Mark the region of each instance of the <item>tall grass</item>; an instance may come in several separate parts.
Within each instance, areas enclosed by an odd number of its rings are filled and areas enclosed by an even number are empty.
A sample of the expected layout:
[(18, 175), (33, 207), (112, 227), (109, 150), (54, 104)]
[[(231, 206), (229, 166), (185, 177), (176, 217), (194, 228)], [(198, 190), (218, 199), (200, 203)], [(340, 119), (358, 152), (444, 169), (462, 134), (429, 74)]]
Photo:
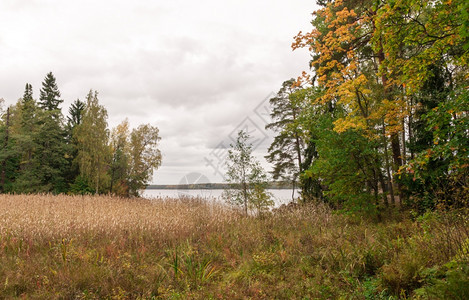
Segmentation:
[(98, 197), (86, 196), (64, 196), (34, 195), (30, 196), (12, 195), (0, 195), (0, 217), (2, 221), (0, 228), (1, 233), (7, 232), (28, 237), (71, 237), (76, 238), (81, 235), (90, 233), (141, 232), (148, 232), (163, 238), (183, 237), (193, 233), (194, 229), (205, 230), (220, 223), (238, 218), (239, 217), (222, 205), (209, 204), (202, 201), (178, 199), (180, 200), (169, 199), (151, 202), (143, 199), (122, 199), (102, 196)]
[(220, 204), (188, 199), (169, 199), (156, 201), (120, 199), (108, 197), (30, 195), (0, 195), (0, 298), (26, 297), (49, 299), (161, 299), (244, 299), (326, 299), (345, 298), (368, 299), (387, 299), (412, 297), (437, 299), (450, 281), (452, 292), (468, 284), (464, 267), (469, 255), (469, 242), (468, 217), (466, 213), (431, 213), (416, 219), (400, 214), (390, 216), (381, 223), (358, 216), (346, 216), (336, 213), (321, 205), (314, 205), (276, 211), (261, 218), (247, 217)]

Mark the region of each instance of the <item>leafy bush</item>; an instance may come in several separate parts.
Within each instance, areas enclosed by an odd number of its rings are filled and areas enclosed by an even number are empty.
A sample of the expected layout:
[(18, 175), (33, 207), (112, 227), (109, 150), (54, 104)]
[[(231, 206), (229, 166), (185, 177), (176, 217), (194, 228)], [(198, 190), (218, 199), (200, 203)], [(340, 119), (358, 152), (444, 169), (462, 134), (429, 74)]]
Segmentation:
[(427, 284), (423, 287), (415, 291), (415, 294), (425, 299), (457, 299), (466, 300), (469, 294), (469, 261), (457, 261), (453, 260), (440, 268), (432, 268), (425, 270), (426, 280)]

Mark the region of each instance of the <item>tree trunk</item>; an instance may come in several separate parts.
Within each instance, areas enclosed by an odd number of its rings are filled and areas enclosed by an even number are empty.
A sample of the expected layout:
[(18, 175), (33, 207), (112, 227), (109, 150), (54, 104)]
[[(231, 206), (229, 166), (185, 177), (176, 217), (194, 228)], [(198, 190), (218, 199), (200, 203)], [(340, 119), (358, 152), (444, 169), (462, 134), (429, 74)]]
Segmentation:
[(243, 188), (244, 204), (244, 208), (245, 214), (247, 217), (248, 213), (248, 201), (247, 186), (246, 182), (243, 182)]
[(383, 195), (383, 201), (386, 207), (390, 206), (389, 205), (389, 202), (387, 196), (388, 190), (384, 180), (383, 174), (382, 174), (381, 170), (378, 170), (378, 176), (380, 184), (382, 189)]
[[(400, 166), (402, 166), (402, 161), (400, 147), (399, 138), (397, 134), (393, 134), (392, 136), (391, 134), (391, 143), (393, 158), (393, 170), (396, 174), (399, 170)], [(399, 200), (401, 204), (402, 202), (402, 188), (400, 183), (398, 181), (397, 185), (399, 196)]]
[[(391, 133), (391, 149), (392, 153), (393, 161), (392, 167), (394, 172), (397, 172), (402, 163), (401, 153), (400, 148), (399, 137), (397, 133)], [(385, 100), (388, 95), (388, 79), (386, 75), (386, 72), (382, 72), (381, 79), (383, 87), (384, 95)], [(384, 52), (382, 46), (382, 44), (377, 54), (378, 60), (381, 66), (385, 58)], [(395, 204), (395, 199), (393, 194), (393, 189), (389, 189), (391, 190), (391, 199), (393, 204)], [(399, 195), (401, 199), (401, 186), (402, 185), (398, 184)], [(391, 183), (392, 188), (392, 177), (390, 177), (389, 180)], [(391, 175), (387, 166), (388, 173), (388, 177)], [(380, 36), (380, 45), (383, 38)], [(384, 120), (383, 122), (383, 131), (384, 129)], [(387, 155), (384, 156), (387, 158)]]
[(383, 137), (384, 153), (386, 168), (386, 170), (388, 178), (388, 185), (390, 193), (391, 199), (391, 203), (394, 207), (395, 203), (395, 199), (393, 186), (392, 182), (392, 178), (390, 170), (390, 164), (389, 160), (388, 155), (387, 141), (385, 131), (385, 125), (383, 120), (382, 135)]
[(292, 182), (292, 202), (294, 202), (294, 194), (296, 186), (296, 179), (293, 179)]
[(96, 189), (95, 194), (98, 194), (99, 192), (99, 180), (100, 174), (99, 161), (98, 159), (97, 168), (96, 184)]
[[(7, 108), (6, 123), (5, 135), (4, 146), (4, 151), (8, 151), (7, 149), (8, 145), (9, 135), (9, 121), (10, 113), (10, 109), (9, 107)], [(6, 170), (6, 162), (8, 157), (6, 154), (5, 157), (2, 163), (1, 182), (1, 187), (2, 192), (5, 192), (5, 188)]]
[(111, 167), (111, 171), (110, 186), (109, 193), (112, 194), (114, 180), (115, 174), (115, 165), (114, 165), (116, 160), (115, 157), (115, 153), (113, 156), (112, 166)]
[[(302, 164), (301, 149), (300, 138), (297, 132), (296, 131), (294, 135), (295, 137), (295, 149), (297, 154), (298, 168), (299, 173), (297, 174), (301, 174), (303, 170), (302, 169)], [(294, 175), (293, 189), (292, 192), (292, 201), (294, 201), (294, 195), (296, 179), (297, 176)], [(292, 107), (293, 122), (296, 122), (296, 117), (297, 119), (295, 107)]]
[(298, 168), (300, 175), (302, 172), (302, 163), (301, 152), (300, 141), (299, 137), (297, 133), (295, 133), (295, 144), (297, 155), (298, 164)]
[[(410, 97), (410, 104), (409, 121), (408, 127), (409, 131), (409, 135), (408, 137), (410, 142), (412, 143), (413, 139), (413, 133), (412, 129), (413, 123), (413, 113), (412, 109), (413, 105), (413, 99), (414, 98)], [(413, 159), (414, 159), (414, 153), (412, 147), (410, 149), (410, 158)]]
[(406, 130), (405, 117), (402, 121), (403, 128), (402, 135), (402, 164), (405, 165), (406, 163)]
[(248, 213), (248, 197), (247, 188), (246, 172), (244, 164), (242, 167), (242, 184), (244, 203), (244, 208), (245, 214), (247, 217)]

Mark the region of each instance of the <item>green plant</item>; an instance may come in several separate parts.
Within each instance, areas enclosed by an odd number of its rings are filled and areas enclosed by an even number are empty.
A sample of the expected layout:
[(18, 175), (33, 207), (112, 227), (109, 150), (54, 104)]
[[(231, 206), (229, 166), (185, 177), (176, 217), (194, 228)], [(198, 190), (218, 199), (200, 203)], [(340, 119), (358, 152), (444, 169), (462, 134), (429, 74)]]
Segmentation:
[(467, 295), (469, 295), (469, 261), (456, 261), (454, 260), (439, 268), (426, 269), (426, 273), (427, 277), (425, 286), (415, 291), (415, 294), (426, 299), (460, 299), (462, 300), (467, 299)]

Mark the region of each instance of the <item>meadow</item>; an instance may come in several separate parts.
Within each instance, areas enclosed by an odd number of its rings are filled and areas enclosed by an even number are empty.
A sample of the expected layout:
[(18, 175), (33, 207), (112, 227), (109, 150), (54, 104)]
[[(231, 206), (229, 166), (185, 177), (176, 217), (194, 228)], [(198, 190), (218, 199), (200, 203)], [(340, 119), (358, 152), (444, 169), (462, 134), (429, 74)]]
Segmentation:
[(417, 216), (410, 211), (389, 211), (376, 218), (333, 211), (323, 205), (306, 205), (293, 208), (276, 210), (260, 217), (244, 216), (238, 211), (218, 203), (208, 203), (195, 199), (171, 199), (156, 201), (141, 199), (126, 199), (98, 196), (0, 195), (0, 298), (66, 299), (464, 299), (469, 293), (469, 216), (466, 211), (439, 211)]

